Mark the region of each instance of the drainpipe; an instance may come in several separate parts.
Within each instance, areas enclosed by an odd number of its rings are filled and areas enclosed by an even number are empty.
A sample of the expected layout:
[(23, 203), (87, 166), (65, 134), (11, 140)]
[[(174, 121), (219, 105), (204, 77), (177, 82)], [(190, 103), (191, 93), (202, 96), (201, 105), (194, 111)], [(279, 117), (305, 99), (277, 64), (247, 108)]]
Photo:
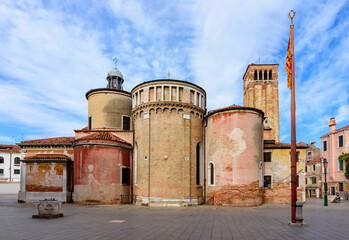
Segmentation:
[(131, 185), (130, 189), (131, 193), (130, 195), (131, 199), (130, 198), (132, 204), (133, 203), (134, 203), (133, 195), (134, 196), (133, 192), (134, 186), (133, 188), (134, 184), (134, 179), (135, 175), (134, 170), (134, 162), (133, 164), (134, 157), (132, 156), (134, 156), (133, 152), (134, 154), (135, 139), (134, 122), (133, 120), (132, 123), (133, 139), (133, 148), (131, 152), (131, 166), (132, 172), (131, 177), (132, 175), (131, 180)]
[(203, 197), (204, 197), (203, 201), (205, 205), (206, 203), (206, 180), (207, 182), (206, 175), (206, 171), (207, 167), (206, 166), (206, 137), (204, 136), (206, 136), (205, 132), (206, 134), (207, 121), (206, 117), (204, 117), (204, 121), (203, 136), (203, 160), (204, 164), (203, 165), (204, 169), (203, 173), (204, 171), (204, 192)]
[(10, 177), (9, 181), (12, 182), (12, 153), (10, 153), (10, 169), (9, 167), (10, 173)]

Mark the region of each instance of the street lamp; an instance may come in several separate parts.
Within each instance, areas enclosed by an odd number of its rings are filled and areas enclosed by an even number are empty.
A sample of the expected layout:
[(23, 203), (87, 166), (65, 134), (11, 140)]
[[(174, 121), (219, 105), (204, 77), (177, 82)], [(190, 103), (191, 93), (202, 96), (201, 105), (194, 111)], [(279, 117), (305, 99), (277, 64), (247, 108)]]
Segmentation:
[(324, 206), (328, 206), (328, 202), (327, 191), (328, 191), (327, 186), (327, 179), (326, 177), (327, 173), (327, 169), (328, 163), (327, 159), (323, 159), (323, 163), (325, 178), (324, 189), (325, 187), (324, 192), (325, 190), (324, 202)]

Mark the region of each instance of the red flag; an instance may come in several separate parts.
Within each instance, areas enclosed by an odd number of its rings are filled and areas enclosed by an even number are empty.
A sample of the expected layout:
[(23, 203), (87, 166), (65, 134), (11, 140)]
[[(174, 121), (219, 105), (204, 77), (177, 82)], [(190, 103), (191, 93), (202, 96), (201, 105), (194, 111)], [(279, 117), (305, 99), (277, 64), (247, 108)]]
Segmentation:
[(290, 31), (288, 46), (286, 61), (286, 68), (288, 84), (288, 88), (292, 89), (292, 73), (293, 65), (292, 67), (293, 61), (293, 56), (292, 45), (293, 45), (291, 33)]

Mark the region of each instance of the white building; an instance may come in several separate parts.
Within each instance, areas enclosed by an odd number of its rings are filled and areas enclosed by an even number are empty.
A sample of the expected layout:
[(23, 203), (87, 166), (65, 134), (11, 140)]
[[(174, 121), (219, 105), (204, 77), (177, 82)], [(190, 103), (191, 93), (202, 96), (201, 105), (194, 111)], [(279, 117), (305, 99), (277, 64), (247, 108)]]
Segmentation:
[(5, 182), (20, 182), (20, 167), (21, 153), (21, 149), (19, 146), (15, 145), (4, 145), (0, 144), (0, 182), (4, 183)]

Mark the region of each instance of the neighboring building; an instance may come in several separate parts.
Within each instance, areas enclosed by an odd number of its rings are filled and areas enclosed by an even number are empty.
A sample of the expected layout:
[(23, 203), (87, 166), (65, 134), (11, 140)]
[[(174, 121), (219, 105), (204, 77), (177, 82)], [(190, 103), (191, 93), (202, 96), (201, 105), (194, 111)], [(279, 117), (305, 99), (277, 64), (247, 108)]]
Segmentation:
[[(23, 162), (23, 167), (27, 174), (22, 177), (23, 182), (19, 196), (19, 200), (28, 201), (43, 197), (56, 196), (62, 201), (69, 201), (73, 190), (72, 197), (75, 203), (88, 204), (115, 204), (129, 202), (150, 206), (182, 206), (206, 203), (217, 205), (234, 206), (257, 206), (265, 203), (289, 203), (291, 199), (290, 182), (290, 144), (279, 143), (278, 64), (250, 64), (244, 74), (244, 106), (231, 105), (225, 108), (213, 110), (206, 114), (206, 93), (203, 88), (187, 81), (171, 79), (161, 79), (144, 82), (136, 86), (129, 92), (123, 90), (123, 76), (116, 67), (109, 72), (106, 79), (108, 83), (106, 88), (92, 89), (86, 93), (88, 104), (88, 127), (80, 130), (75, 130), (75, 137), (53, 140), (45, 139), (30, 141), (24, 141), (19, 145), (28, 152)], [(306, 144), (297, 144), (299, 184), (298, 193), (301, 200), (305, 201), (304, 166)], [(71, 174), (70, 162), (74, 161), (74, 184), (71, 188)], [(57, 165), (63, 165), (58, 170)], [(45, 164), (45, 168), (38, 165)]]
[(306, 177), (305, 181), (306, 185), (306, 197), (309, 198), (321, 198), (322, 196), (322, 192), (321, 188), (322, 182), (321, 177), (322, 179), (322, 169), (321, 150), (315, 146), (315, 142), (312, 142), (307, 150), (306, 155), (306, 164), (305, 171)]
[(21, 172), (20, 167), (21, 153), (21, 149), (19, 146), (15, 145), (6, 145), (0, 144), (0, 182), (19, 182), (20, 180), (20, 176)]
[(320, 198), (322, 193), (321, 186), (322, 188), (322, 179), (321, 181), (322, 175), (322, 162), (321, 158), (317, 157), (318, 158), (314, 157), (311, 161), (306, 162), (306, 197), (309, 198)]
[[(291, 145), (288, 143), (281, 143), (279, 133), (279, 104), (278, 81), (278, 64), (250, 64), (247, 68), (243, 77), (244, 85), (244, 106), (256, 108), (261, 110), (265, 113), (264, 126), (264, 149), (263, 178), (265, 190), (264, 202), (269, 203), (290, 203), (291, 199), (291, 168), (290, 155)], [(305, 152), (308, 145), (303, 143), (298, 143), (296, 147), (297, 149), (297, 177), (298, 175), (297, 191), (298, 199), (305, 201)]]
[[(335, 195), (338, 193), (343, 196), (345, 192), (349, 193), (349, 180), (344, 176), (345, 170), (345, 161), (339, 161), (338, 157), (344, 153), (349, 153), (349, 125), (336, 130), (336, 123), (335, 118), (331, 118), (329, 124), (330, 132), (322, 136), (321, 135), (322, 145), (322, 157), (328, 161), (327, 174), (327, 179), (329, 195)], [(322, 174), (322, 182), (324, 182), (324, 174)]]
[(22, 152), (25, 157), (22, 161), (21, 168), (21, 181), (20, 190), (18, 194), (18, 201), (23, 202), (27, 202), (36, 201), (47, 198), (54, 198), (63, 202), (70, 202), (72, 199), (73, 184), (72, 186), (73, 176), (72, 166), (73, 156), (73, 143), (75, 139), (74, 137), (58, 137), (56, 138), (51, 138), (23, 141), (18, 145), (22, 148)]
[[(265, 203), (277, 203), (290, 204), (291, 202), (291, 154), (291, 144), (287, 143), (279, 143), (272, 140), (264, 140), (264, 176), (265, 198)], [(307, 144), (298, 143), (296, 146), (297, 150), (297, 198), (304, 202), (306, 201), (305, 192), (305, 163)]]

